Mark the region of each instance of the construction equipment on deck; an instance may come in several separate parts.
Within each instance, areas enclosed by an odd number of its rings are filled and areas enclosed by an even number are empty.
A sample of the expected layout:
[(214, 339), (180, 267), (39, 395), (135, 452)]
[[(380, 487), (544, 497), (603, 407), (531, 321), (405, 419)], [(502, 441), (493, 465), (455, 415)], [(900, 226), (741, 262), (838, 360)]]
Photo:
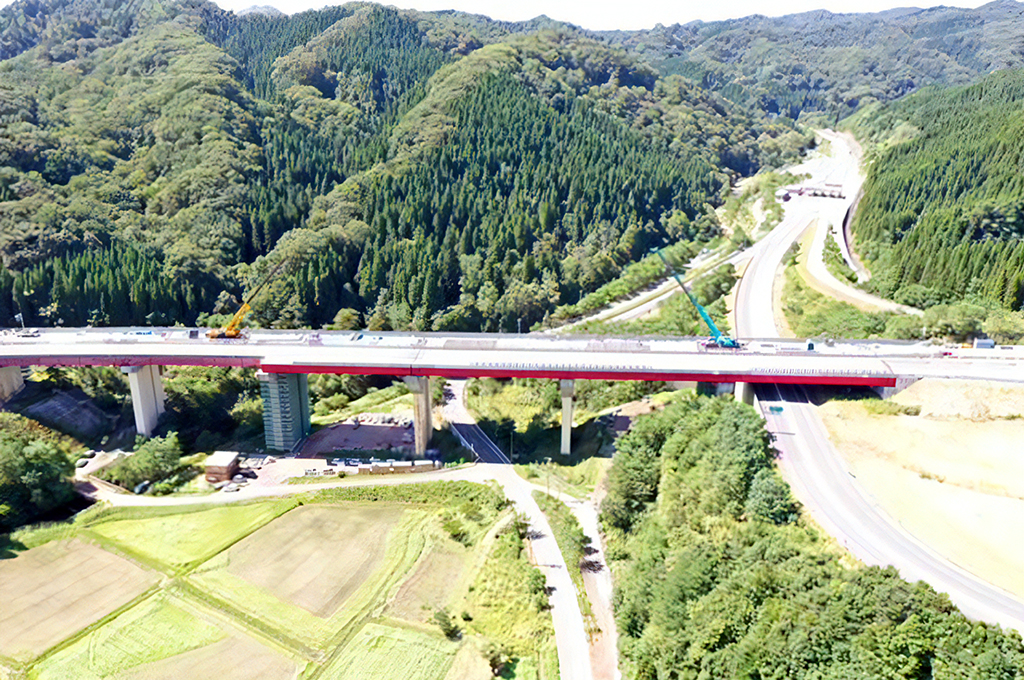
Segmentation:
[(241, 324), (244, 319), (251, 310), (251, 304), (258, 294), (268, 282), (274, 278), (277, 273), (283, 266), (287, 260), (283, 259), (263, 280), (249, 296), (227, 324), (222, 328), (215, 328), (211, 329), (207, 332), (207, 336), (211, 339), (221, 339), (225, 338), (232, 339), (240, 337), (242, 334)]
[(711, 338), (704, 345), (730, 349), (740, 349), (741, 345), (737, 340), (723, 334), (714, 322), (703, 306), (699, 303), (686, 286), (682, 278), (668, 261), (663, 253), (661, 248), (653, 249), (662, 260), (666, 268), (675, 279), (708, 327), (711, 333)]

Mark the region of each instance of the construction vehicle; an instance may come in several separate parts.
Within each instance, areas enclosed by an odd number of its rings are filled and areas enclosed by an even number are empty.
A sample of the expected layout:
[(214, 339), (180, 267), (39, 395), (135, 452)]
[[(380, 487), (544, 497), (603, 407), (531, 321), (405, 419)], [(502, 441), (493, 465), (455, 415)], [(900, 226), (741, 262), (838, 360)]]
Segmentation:
[(666, 268), (675, 279), (709, 329), (711, 334), (710, 339), (701, 344), (705, 347), (715, 347), (729, 349), (741, 349), (741, 344), (737, 340), (723, 334), (700, 303), (694, 297), (686, 286), (682, 278), (675, 270), (665, 257), (661, 249), (653, 249), (663, 262)]
[(282, 260), (263, 280), (249, 296), (238, 310), (223, 328), (215, 328), (211, 329), (207, 332), (207, 336), (211, 339), (235, 339), (242, 335), (241, 323), (251, 310), (251, 304), (255, 298), (268, 282), (274, 278), (277, 273), (285, 264), (286, 260)]

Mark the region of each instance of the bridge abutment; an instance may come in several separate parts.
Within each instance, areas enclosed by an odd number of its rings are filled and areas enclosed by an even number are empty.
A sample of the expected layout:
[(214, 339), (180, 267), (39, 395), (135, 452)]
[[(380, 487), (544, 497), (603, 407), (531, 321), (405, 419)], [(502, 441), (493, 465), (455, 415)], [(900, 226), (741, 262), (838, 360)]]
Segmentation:
[(430, 381), (429, 377), (417, 376), (404, 376), (403, 380), (414, 396), (414, 432), (415, 452), (417, 456), (422, 456), (426, 453), (433, 431), (431, 413), (432, 407)]
[(903, 391), (921, 379), (919, 376), (902, 376), (897, 378), (896, 385), (892, 387), (875, 387), (876, 391), (882, 399), (887, 399)]
[(24, 386), (24, 379), (22, 369), (16, 366), (0, 368), (0, 403), (5, 402), (18, 393)]
[(257, 371), (263, 403), (263, 414), (266, 446), (268, 450), (289, 451), (310, 432), (310, 411), (308, 387), (308, 375), (300, 373), (290, 374), (269, 373), (262, 371)]
[(560, 391), (562, 402), (562, 416), (560, 453), (565, 456), (569, 456), (571, 451), (571, 437), (573, 421), (573, 415), (575, 396), (575, 380), (569, 379), (560, 379)]
[(145, 436), (151, 436), (156, 428), (160, 415), (165, 412), (165, 393), (159, 367), (155, 365), (129, 366), (120, 369), (128, 376), (137, 432)]

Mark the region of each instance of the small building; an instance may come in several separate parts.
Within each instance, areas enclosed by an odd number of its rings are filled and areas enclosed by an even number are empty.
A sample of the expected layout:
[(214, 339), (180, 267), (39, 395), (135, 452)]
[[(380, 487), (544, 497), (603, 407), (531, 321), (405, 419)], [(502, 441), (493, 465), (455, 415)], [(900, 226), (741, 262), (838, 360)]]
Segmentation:
[(205, 477), (208, 482), (213, 483), (225, 482), (230, 481), (239, 469), (239, 453), (230, 451), (216, 451), (205, 460)]

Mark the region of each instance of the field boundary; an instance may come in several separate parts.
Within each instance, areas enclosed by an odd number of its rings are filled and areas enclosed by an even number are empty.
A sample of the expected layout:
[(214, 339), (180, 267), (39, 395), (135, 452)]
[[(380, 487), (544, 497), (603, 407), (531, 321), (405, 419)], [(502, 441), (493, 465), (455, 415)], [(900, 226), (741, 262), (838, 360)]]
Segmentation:
[[(186, 575), (196, 570), (203, 564), (229, 549), (234, 545), (280, 517), (303, 504), (300, 499), (286, 498), (270, 502), (276, 506), (276, 512), (254, 526), (248, 531), (238, 535), (216, 552), (208, 556), (196, 559), (179, 566), (168, 564), (135, 549), (118, 540), (93, 531), (93, 527), (118, 521), (138, 521), (176, 515), (178, 513), (168, 512), (155, 513), (150, 517), (120, 517), (106, 520), (100, 523), (87, 525), (81, 530), (81, 534), (85, 534), (100, 547), (142, 564), (160, 573), (172, 578)], [(221, 507), (199, 506), (199, 508), (182, 514), (197, 514), (204, 511), (217, 511)], [(241, 507), (262, 504), (266, 504), (266, 500), (240, 503), (229, 507)], [(173, 509), (173, 505), (160, 510)]]
[(17, 670), (22, 672), (29, 667), (38, 665), (44, 662), (54, 655), (73, 645), (86, 636), (108, 624), (133, 608), (158, 595), (163, 589), (163, 584), (158, 582), (128, 602), (49, 648)]
[(178, 589), (182, 594), (216, 613), (233, 621), (237, 627), (243, 628), (244, 632), (255, 634), (260, 638), (264, 638), (310, 662), (320, 662), (323, 656), (321, 652), (274, 626), (265, 623), (257, 616), (239, 608), (229, 600), (223, 599), (211, 593), (186, 577), (181, 577), (168, 586), (169, 590)]

